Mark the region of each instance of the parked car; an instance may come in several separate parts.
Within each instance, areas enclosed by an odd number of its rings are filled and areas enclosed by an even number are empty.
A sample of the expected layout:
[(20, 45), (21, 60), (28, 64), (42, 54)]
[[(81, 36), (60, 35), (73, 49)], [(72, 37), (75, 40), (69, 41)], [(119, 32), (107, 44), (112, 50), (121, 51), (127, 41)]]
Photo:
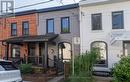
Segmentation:
[(0, 59), (0, 82), (22, 82), (22, 80), (20, 70), (17, 69), (17, 67), (15, 67), (15, 65), (10, 61)]

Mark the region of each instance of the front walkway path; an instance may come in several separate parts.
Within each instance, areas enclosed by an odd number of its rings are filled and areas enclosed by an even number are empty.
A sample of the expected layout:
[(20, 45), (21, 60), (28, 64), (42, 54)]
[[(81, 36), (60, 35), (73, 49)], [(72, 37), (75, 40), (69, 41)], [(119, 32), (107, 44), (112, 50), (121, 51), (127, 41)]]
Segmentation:
[(94, 76), (96, 82), (112, 82), (112, 78), (110, 77), (102, 77)]
[(46, 82), (58, 82), (62, 79), (64, 78), (63, 74), (62, 76), (55, 77), (55, 78), (48, 81)]

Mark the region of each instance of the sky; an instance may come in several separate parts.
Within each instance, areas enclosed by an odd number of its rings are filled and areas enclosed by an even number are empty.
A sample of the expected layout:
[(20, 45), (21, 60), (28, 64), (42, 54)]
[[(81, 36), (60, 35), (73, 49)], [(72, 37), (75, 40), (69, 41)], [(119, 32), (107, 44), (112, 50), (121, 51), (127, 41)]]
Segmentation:
[[(79, 0), (62, 0), (62, 3), (60, 3), (60, 0), (54, 0), (55, 1), (49, 2), (49, 3), (44, 3), (44, 4), (36, 5), (36, 6), (30, 6), (30, 7), (26, 7), (26, 8), (20, 8), (20, 9), (17, 9), (15, 10), (17, 12), (18, 11), (32, 10), (32, 9), (41, 9), (41, 8), (48, 8), (48, 7), (61, 6), (61, 5), (66, 5), (66, 4), (73, 4), (73, 3), (78, 3), (79, 2)], [(21, 7), (21, 6), (26, 6), (26, 5), (35, 4), (35, 3), (39, 3), (39, 2), (45, 2), (45, 1), (49, 1), (49, 0), (15, 0), (15, 8)], [(75, 1), (75, 2), (74, 1)], [(63, 3), (63, 4), (62, 4)]]

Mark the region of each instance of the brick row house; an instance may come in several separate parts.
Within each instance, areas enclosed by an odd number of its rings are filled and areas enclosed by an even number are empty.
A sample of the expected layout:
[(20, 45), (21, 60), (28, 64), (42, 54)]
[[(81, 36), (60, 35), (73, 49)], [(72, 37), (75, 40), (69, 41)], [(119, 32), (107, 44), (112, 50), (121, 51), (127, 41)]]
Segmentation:
[(1, 58), (14, 59), (22, 58), (20, 59), (25, 60), (26, 63), (31, 63), (35, 65), (42, 66), (46, 67), (44, 68), (50, 67), (54, 67), (56, 63), (57, 58), (58, 59), (60, 63), (56, 66), (63, 66), (63, 62), (68, 61), (70, 61), (72, 58), (72, 54), (79, 55), (80, 51), (80, 45), (78, 44), (74, 44), (73, 41), (74, 39), (78, 38), (80, 34), (79, 31), (80, 30), (79, 25), (79, 8), (78, 4), (70, 4), (72, 5), (67, 5), (63, 6), (48, 8), (37, 10), (32, 10), (28, 11), (18, 12), (14, 14), (16, 16), (8, 16), (4, 18), (0, 18), (1, 23), (0, 24), (0, 42), (1, 40), (0, 49), (0, 54)]
[[(0, 26), (0, 41), (1, 39), (0, 48), (0, 57), (3, 58), (7, 57), (8, 55), (8, 58), (22, 57), (27, 56), (28, 52), (28, 43), (22, 43), (21, 45), (21, 43), (17, 41), (18, 39), (16, 38), (21, 38), (24, 37), (37, 35), (37, 31), (36, 16), (35, 10), (30, 10), (32, 11), (27, 11), (15, 13), (15, 16), (9, 16), (0, 18), (1, 23)], [(16, 39), (16, 41), (10, 40), (11, 38), (15, 40)]]

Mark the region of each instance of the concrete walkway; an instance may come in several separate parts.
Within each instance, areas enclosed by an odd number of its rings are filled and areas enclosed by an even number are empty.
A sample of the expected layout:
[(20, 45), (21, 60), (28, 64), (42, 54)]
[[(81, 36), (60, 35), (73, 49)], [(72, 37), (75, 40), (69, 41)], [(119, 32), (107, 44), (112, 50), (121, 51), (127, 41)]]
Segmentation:
[(110, 77), (102, 77), (94, 76), (96, 82), (112, 82), (112, 78)]
[(62, 79), (64, 78), (63, 74), (62, 76), (55, 77), (55, 78), (48, 81), (46, 82), (58, 82)]

